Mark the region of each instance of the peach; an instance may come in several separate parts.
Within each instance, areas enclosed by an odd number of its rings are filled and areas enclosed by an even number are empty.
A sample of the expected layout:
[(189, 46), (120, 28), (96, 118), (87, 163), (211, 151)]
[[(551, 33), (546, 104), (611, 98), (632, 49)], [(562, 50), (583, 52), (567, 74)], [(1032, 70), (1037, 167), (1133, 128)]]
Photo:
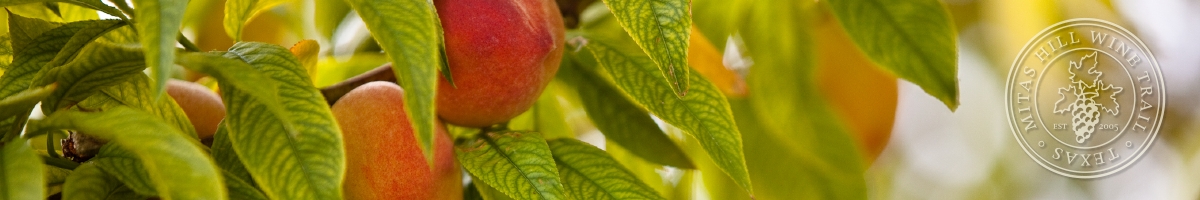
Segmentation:
[(218, 124), (226, 116), (226, 110), (220, 96), (206, 86), (191, 82), (176, 80), (168, 80), (167, 93), (179, 105), (194, 127), (199, 139), (207, 144), (210, 142), (217, 129)]
[(554, 0), (473, 0), (469, 1), (433, 0), (444, 31), (445, 49), (453, 84), (440, 75), (436, 102), (438, 115), (448, 123), (472, 127), (484, 127), (507, 121), (529, 109), (555, 74), (560, 64), (564, 47), (564, 23)]
[(377, 81), (364, 84), (350, 91), (332, 106), (332, 111), (343, 133), (346, 155), (346, 176), (343, 190), (345, 199), (461, 199), (462, 191), (462, 182), (461, 171), (453, 156), (453, 145), (443, 125), (438, 121), (436, 135), (434, 167), (432, 171), (427, 163), (414, 134), (403, 103), (403, 90), (394, 83)]

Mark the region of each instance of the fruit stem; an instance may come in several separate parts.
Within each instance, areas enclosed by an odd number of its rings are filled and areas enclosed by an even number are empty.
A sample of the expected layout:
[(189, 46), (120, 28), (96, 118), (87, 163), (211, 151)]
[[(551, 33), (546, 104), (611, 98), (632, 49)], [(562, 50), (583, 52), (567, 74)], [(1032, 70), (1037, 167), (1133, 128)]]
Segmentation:
[(481, 128), (480, 133), (481, 134), (485, 134), (489, 132), (495, 132), (509, 130), (508, 127), (508, 123), (510, 122), (505, 122), (487, 127)]
[(330, 86), (319, 89), (321, 93), (325, 98), (327, 103), (331, 106), (339, 100), (340, 98), (359, 86), (374, 81), (386, 81), (395, 83), (396, 81), (395, 75), (392, 70), (392, 63), (386, 64), (359, 75)]
[(48, 156), (49, 156), (53, 158), (58, 158), (63, 157), (53, 148), (57, 145), (53, 143), (57, 140), (55, 140), (55, 133), (48, 133), (50, 134), (46, 134), (46, 148)]
[(571, 29), (577, 28), (581, 23), (581, 15), (589, 6), (593, 4), (597, 0), (556, 0), (556, 3), (563, 17), (564, 24), (566, 28)]
[(188, 38), (181, 33), (180, 32), (177, 36), (177, 38), (178, 42), (188, 51), (195, 52), (199, 52), (201, 51), (199, 47), (188, 39)]
[(78, 167), (81, 164), (68, 160), (59, 158), (55, 158), (46, 156), (43, 156), (44, 164), (64, 169), (72, 170)]

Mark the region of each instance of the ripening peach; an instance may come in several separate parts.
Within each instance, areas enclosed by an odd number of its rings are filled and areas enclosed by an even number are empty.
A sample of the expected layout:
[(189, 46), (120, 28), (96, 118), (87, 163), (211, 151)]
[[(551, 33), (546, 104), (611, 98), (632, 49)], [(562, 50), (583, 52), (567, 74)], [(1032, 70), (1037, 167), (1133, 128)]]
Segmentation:
[(403, 98), (403, 91), (396, 83), (377, 81), (364, 84), (352, 90), (335, 103), (331, 109), (342, 131), (346, 154), (346, 176), (343, 190), (345, 199), (461, 199), (462, 192), (461, 171), (453, 156), (453, 145), (443, 124), (438, 122), (435, 134), (434, 169), (430, 169), (412, 130), (410, 121), (406, 115)]
[(167, 86), (167, 94), (177, 103), (187, 116), (194, 127), (198, 137), (202, 141), (210, 141), (215, 133), (220, 122), (226, 116), (226, 111), (220, 96), (205, 86), (191, 82), (176, 80), (169, 80)]
[(438, 115), (449, 124), (473, 127), (484, 127), (510, 120), (530, 108), (555, 74), (560, 64), (564, 47), (564, 23), (554, 0), (474, 0), (470, 1), (436, 0), (434, 2), (444, 31), (445, 49), (454, 86), (441, 75), (436, 99)]

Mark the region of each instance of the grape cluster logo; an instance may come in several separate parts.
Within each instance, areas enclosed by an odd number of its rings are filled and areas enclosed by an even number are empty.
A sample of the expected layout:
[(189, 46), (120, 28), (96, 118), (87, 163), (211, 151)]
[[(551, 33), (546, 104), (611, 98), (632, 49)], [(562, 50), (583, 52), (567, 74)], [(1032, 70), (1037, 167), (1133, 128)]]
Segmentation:
[[(1103, 73), (1096, 70), (1097, 61), (1096, 57), (1098, 52), (1093, 52), (1080, 58), (1078, 62), (1074, 61), (1070, 61), (1068, 69), (1071, 81), (1069, 85), (1058, 88), (1059, 93), (1062, 97), (1055, 104), (1054, 114), (1070, 113), (1072, 117), (1072, 124), (1071, 128), (1074, 132), (1078, 143), (1083, 143), (1091, 137), (1095, 130), (1101, 116), (1100, 109), (1104, 109), (1109, 115), (1118, 116), (1120, 105), (1115, 97), (1123, 91), (1123, 87), (1116, 87), (1111, 84), (1106, 84), (1099, 78)], [(1110, 94), (1111, 102), (1110, 106), (1104, 106), (1096, 102), (1101, 93)], [(1059, 107), (1071, 94), (1074, 100), (1069, 102), (1074, 102), (1061, 109)], [(1084, 63), (1088, 63), (1092, 64), (1090, 68), (1086, 68), (1086, 73), (1081, 70), (1085, 70)], [(1093, 75), (1095, 78), (1089, 79), (1083, 77)], [(1080, 71), (1081, 75), (1075, 72)]]
[(1096, 19), (1072, 19), (1055, 24), (1043, 30), (1028, 42), (1016, 58), (1007, 79), (1006, 100), (1008, 117), (1014, 136), (1025, 152), (1038, 164), (1051, 171), (1064, 176), (1076, 178), (1099, 178), (1118, 172), (1132, 165), (1151, 147), (1159, 129), (1165, 109), (1165, 86), (1158, 63), (1146, 45), (1129, 31), (1113, 23)]

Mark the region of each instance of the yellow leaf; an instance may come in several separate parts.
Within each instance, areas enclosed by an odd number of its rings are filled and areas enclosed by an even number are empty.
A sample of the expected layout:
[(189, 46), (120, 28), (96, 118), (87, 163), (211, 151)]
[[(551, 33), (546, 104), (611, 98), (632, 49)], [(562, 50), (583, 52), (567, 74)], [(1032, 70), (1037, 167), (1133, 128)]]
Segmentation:
[(318, 56), (320, 49), (318, 42), (313, 40), (302, 40), (289, 49), (291, 53), (297, 57), (301, 63), (302, 67), (306, 70), (309, 75), (311, 80), (316, 80), (317, 72), (317, 66)]

